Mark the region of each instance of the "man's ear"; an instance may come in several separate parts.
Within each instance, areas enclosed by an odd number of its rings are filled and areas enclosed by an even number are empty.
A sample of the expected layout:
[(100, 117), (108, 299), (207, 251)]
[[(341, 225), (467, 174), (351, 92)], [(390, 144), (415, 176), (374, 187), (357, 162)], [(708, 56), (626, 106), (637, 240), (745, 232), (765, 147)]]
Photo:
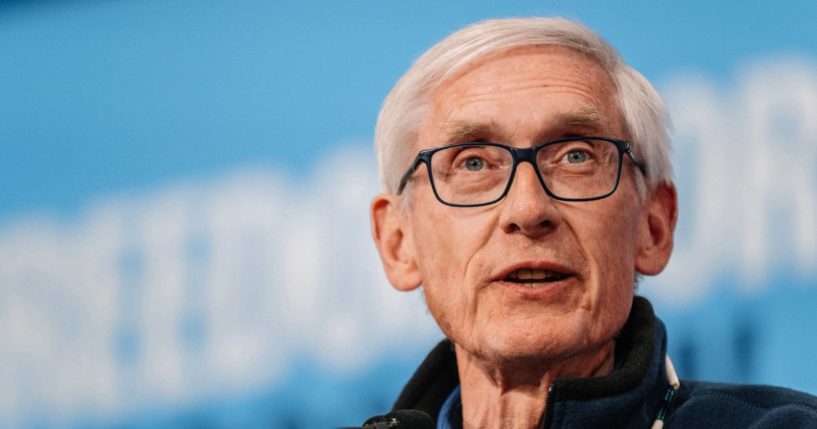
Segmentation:
[(645, 206), (645, 212), (640, 229), (640, 234), (636, 256), (635, 267), (638, 272), (647, 275), (655, 275), (661, 272), (666, 266), (672, 253), (674, 241), (674, 232), (678, 214), (677, 195), (675, 186), (671, 183), (664, 183), (657, 186), (646, 199)]
[(408, 231), (408, 226), (399, 206), (398, 196), (391, 194), (380, 194), (373, 199), (370, 207), (372, 234), (388, 279), (394, 288), (401, 291), (412, 291), (421, 285), (421, 274), (416, 259), (416, 254), (413, 241)]

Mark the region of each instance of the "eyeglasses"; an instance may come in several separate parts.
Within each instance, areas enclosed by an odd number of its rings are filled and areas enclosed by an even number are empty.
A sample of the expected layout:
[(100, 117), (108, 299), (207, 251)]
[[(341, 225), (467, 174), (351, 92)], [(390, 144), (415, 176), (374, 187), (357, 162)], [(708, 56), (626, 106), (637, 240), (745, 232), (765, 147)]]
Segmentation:
[(497, 202), (506, 196), (512, 184), (517, 165), (522, 162), (528, 162), (532, 164), (547, 195), (555, 199), (565, 201), (590, 201), (606, 198), (615, 191), (620, 180), (623, 159), (625, 152), (645, 176), (647, 168), (636, 159), (627, 140), (603, 137), (571, 137), (546, 142), (530, 148), (518, 148), (487, 142), (474, 142), (450, 145), (420, 151), (410, 167), (401, 179), (397, 193), (401, 193), (421, 163), (425, 163), (434, 195), (442, 204), (458, 207), (472, 207), (489, 205)]

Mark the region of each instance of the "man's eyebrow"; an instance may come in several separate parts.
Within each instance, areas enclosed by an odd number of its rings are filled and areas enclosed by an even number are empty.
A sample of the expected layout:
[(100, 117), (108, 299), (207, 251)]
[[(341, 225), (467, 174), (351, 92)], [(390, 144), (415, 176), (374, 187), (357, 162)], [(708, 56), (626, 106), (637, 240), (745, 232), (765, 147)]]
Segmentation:
[(456, 121), (445, 125), (442, 137), (446, 144), (462, 142), (469, 140), (480, 139), (489, 139), (494, 137), (499, 129), (499, 125), (493, 121), (487, 122), (478, 122)]
[(572, 128), (588, 129), (592, 131), (605, 131), (611, 127), (603, 111), (594, 107), (588, 107), (572, 112), (558, 113), (554, 119), (555, 124), (559, 124), (563, 127)]

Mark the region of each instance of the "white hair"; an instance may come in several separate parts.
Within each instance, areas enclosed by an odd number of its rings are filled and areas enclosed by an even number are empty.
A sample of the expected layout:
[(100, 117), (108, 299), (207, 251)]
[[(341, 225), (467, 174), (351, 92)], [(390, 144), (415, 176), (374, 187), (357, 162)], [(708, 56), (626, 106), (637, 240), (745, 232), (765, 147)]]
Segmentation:
[[(617, 51), (594, 32), (581, 24), (561, 18), (515, 18), (482, 21), (455, 32), (424, 53), (403, 76), (385, 99), (376, 124), (375, 145), (381, 182), (386, 192), (396, 193), (402, 175), (409, 166), (415, 154), (418, 132), (425, 119), (430, 95), (444, 82), (473, 62), (492, 54), (516, 48), (547, 45), (563, 46), (581, 52), (596, 60), (609, 74), (616, 87), (616, 101), (626, 125), (635, 155), (647, 168), (647, 188), (652, 188), (659, 183), (671, 181), (669, 118), (663, 102), (654, 87), (639, 73), (624, 63)], [(645, 189), (640, 175), (636, 175), (639, 192), (643, 197)]]

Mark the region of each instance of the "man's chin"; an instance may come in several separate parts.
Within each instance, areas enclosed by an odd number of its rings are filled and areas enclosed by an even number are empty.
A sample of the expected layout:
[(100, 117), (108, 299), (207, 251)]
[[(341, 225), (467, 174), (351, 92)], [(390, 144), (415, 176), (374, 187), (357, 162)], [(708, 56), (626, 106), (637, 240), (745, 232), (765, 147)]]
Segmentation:
[(490, 363), (501, 365), (510, 363), (515, 364), (526, 362), (533, 364), (544, 364), (548, 362), (555, 362), (574, 353), (578, 346), (576, 335), (569, 335), (539, 332), (531, 333), (517, 330), (513, 332), (509, 332), (504, 335), (493, 335), (476, 345), (477, 355)]

